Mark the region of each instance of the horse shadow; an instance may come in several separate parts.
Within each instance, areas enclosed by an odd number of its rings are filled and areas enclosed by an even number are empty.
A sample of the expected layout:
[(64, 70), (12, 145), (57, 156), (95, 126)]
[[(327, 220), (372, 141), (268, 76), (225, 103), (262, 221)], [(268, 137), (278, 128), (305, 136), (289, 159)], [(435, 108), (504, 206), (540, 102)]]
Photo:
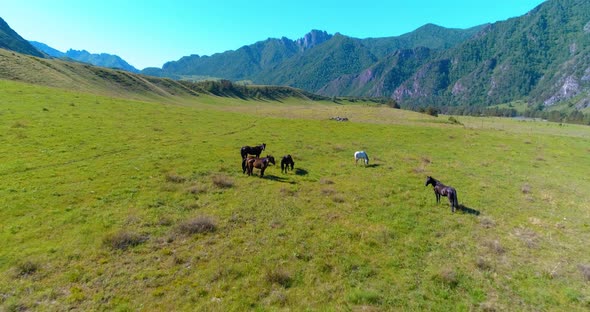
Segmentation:
[(295, 170), (295, 174), (299, 176), (303, 176), (308, 174), (308, 171), (304, 169), (300, 168), (296, 168)]
[(273, 175), (265, 175), (264, 178), (269, 180), (279, 182), (292, 184), (296, 184), (296, 182), (294, 181), (289, 181), (287, 178)]
[(475, 215), (477, 216), (480, 215), (480, 211), (477, 210), (466, 206), (462, 204), (459, 204), (458, 210), (459, 210), (465, 213)]
[(371, 168), (376, 168), (382, 166), (379, 164), (369, 164), (371, 165), (367, 165), (366, 167)]

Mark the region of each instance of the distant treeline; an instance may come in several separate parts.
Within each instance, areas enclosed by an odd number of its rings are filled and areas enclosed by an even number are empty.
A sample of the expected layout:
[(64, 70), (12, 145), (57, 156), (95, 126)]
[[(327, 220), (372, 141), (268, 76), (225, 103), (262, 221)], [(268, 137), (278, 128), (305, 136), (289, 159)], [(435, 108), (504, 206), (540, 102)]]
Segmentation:
[(415, 111), (435, 116), (439, 114), (452, 115), (483, 116), (498, 117), (519, 117), (536, 118), (556, 122), (572, 123), (577, 124), (590, 125), (590, 114), (585, 114), (580, 111), (575, 110), (568, 113), (560, 111), (552, 111), (544, 110), (542, 106), (535, 107), (526, 109), (524, 113), (519, 113), (515, 108), (507, 108), (476, 106), (429, 106), (409, 105), (402, 108)]

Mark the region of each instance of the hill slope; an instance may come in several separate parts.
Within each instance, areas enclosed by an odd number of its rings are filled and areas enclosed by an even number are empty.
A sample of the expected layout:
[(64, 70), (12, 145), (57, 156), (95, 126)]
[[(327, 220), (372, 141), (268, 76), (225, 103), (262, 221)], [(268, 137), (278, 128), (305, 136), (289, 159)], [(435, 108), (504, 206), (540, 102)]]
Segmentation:
[(43, 59), (10, 52), (6, 50), (0, 49), (0, 79), (20, 81), (35, 84), (110, 96), (147, 100), (185, 101), (200, 94), (209, 94), (228, 97), (236, 97), (246, 99), (250, 98), (274, 100), (289, 97), (293, 97), (305, 99), (318, 99), (322, 97), (304, 91), (288, 87), (274, 87), (240, 86), (227, 81), (195, 83), (140, 75), (121, 70), (117, 70), (55, 59)]
[(580, 108), (585, 108), (589, 104), (590, 76), (590, 2), (581, 0), (570, 1), (558, 0), (551, 0), (544, 3), (524, 16), (493, 24), (488, 27), (475, 38), (448, 50), (416, 70), (415, 74), (394, 91), (391, 96), (402, 101), (421, 103), (447, 102), (448, 103), (490, 105), (523, 99), (549, 106), (561, 101), (567, 101)]
[(27, 41), (24, 39), (13, 30), (10, 27), (1, 17), (0, 20), (0, 48), (34, 56), (40, 57), (44, 57), (44, 55)]

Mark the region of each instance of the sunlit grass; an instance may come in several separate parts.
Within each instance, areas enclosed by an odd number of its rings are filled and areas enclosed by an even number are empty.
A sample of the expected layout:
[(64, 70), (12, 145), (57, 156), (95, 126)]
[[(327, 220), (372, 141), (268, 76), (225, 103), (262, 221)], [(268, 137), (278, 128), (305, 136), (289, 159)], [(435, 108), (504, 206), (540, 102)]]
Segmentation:
[[(175, 101), (174, 105), (127, 100), (0, 81), (0, 220), (0, 309), (61, 310), (283, 310), (586, 310), (590, 302), (587, 268), (590, 262), (585, 242), (589, 241), (590, 196), (587, 190), (587, 174), (590, 170), (590, 128), (549, 123), (527, 123), (503, 119), (456, 117), (464, 125), (450, 124), (447, 116), (430, 116), (361, 103), (314, 103), (291, 99), (280, 102), (246, 101), (205, 96)], [(263, 179), (242, 174), (239, 147), (263, 143), (275, 158), (291, 153), (296, 163), (295, 170), (283, 175), (278, 165), (268, 168)], [(452, 214), (445, 199), (437, 206), (431, 187), (423, 186), (428, 174), (457, 189), (462, 210)], [(369, 154), (371, 166), (354, 165), (353, 152), (362, 149)], [(349, 117), (349, 122), (330, 121), (331, 116)]]

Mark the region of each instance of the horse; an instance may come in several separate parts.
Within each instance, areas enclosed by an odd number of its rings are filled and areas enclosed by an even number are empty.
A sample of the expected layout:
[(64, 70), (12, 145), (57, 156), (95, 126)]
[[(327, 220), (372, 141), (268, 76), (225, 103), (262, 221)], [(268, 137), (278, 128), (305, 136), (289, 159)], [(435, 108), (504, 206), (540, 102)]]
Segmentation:
[(292, 171), (294, 167), (294, 162), (292, 157), (289, 153), (289, 155), (283, 156), (281, 162), (281, 172), (287, 173), (289, 167), (289, 165)]
[(441, 195), (447, 197), (448, 197), (452, 212), (454, 213), (459, 206), (457, 195), (455, 188), (443, 184), (439, 181), (430, 176), (427, 176), (425, 186), (432, 185), (436, 198), (437, 204), (440, 203), (440, 199)]
[(245, 146), (241, 147), (240, 154), (241, 152), (241, 158), (243, 159), (247, 157), (247, 155), (253, 155), (257, 157), (255, 158), (259, 158), (261, 153), (265, 150), (267, 144), (263, 143), (261, 145), (252, 147), (250, 146)]
[(265, 169), (267, 168), (269, 164), (271, 164), (275, 165), (275, 160), (273, 156), (269, 155), (265, 156), (267, 157), (261, 158), (246, 158), (245, 160), (248, 176), (252, 175), (254, 167), (255, 168), (260, 169), (260, 177), (262, 178), (264, 174)]
[(360, 159), (364, 160), (365, 165), (368, 165), (369, 163), (369, 159), (367, 153), (363, 151), (358, 151), (354, 153), (355, 163), (355, 165), (358, 164), (358, 160)]

